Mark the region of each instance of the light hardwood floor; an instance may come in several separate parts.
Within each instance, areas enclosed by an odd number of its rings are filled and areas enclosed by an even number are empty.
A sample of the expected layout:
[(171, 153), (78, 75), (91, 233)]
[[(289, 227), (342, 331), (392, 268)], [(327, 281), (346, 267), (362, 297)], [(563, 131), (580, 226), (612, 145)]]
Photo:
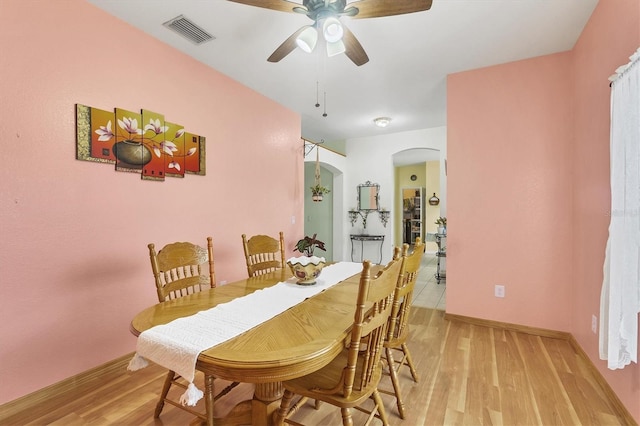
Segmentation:
[[(567, 340), (539, 336), (463, 322), (444, 320), (444, 311), (419, 307), (412, 310), (412, 336), (409, 345), (420, 375), (420, 383), (411, 382), (408, 369), (400, 373), (408, 417), (404, 420), (399, 419), (393, 398), (382, 394), (391, 424), (408, 426), (435, 425), (608, 425), (629, 424), (629, 417), (615, 411), (615, 405), (599, 385), (588, 363), (575, 351)], [(120, 368), (100, 378), (99, 383), (88, 390), (42, 400), (32, 408), (8, 417), (0, 415), (2, 425), (187, 425), (194, 419), (191, 415), (171, 406), (165, 407), (160, 419), (153, 421), (153, 410), (166, 372), (163, 368), (151, 366), (133, 373)], [(317, 412), (309, 403), (292, 418), (310, 425), (341, 425), (339, 411), (324, 403)], [(233, 397), (223, 402), (230, 404), (235, 398), (251, 395), (252, 385), (245, 385), (240, 394), (234, 391)], [(386, 376), (380, 386), (390, 388), (390, 380)], [(354, 416), (357, 425), (362, 418), (357, 411)], [(222, 404), (216, 408), (222, 411), (228, 408)]]
[(417, 306), (437, 309), (442, 310), (446, 310), (446, 280), (441, 280), (438, 285), (435, 276), (437, 268), (437, 258), (434, 253), (427, 252), (423, 256), (414, 291), (413, 300), (413, 306)]

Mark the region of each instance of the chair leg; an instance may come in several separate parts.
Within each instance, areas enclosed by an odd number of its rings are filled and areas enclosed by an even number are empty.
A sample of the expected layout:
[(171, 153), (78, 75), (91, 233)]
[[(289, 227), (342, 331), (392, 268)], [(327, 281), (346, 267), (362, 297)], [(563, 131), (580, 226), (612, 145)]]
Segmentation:
[(167, 395), (174, 379), (176, 375), (176, 373), (170, 370), (167, 374), (160, 397), (155, 410), (154, 414), (154, 418), (159, 418), (164, 406)]
[(288, 417), (292, 400), (294, 395), (291, 391), (285, 390), (281, 401), (280, 408), (273, 412), (273, 421), (276, 426), (281, 426), (284, 424), (284, 420)]
[(401, 419), (404, 419), (404, 406), (401, 395), (401, 391), (395, 362), (393, 356), (393, 348), (385, 348), (386, 355), (389, 371), (390, 376), (394, 391), (399, 415)]
[(217, 400), (222, 397), (228, 394), (232, 390), (240, 384), (239, 382), (232, 382), (218, 393), (218, 394), (215, 395), (214, 400)]
[(406, 362), (410, 369), (410, 371), (414, 381), (415, 382), (417, 383), (419, 381), (417, 373), (412, 360), (410, 352), (405, 342), (401, 346), (406, 359)]
[(378, 390), (375, 390), (372, 395), (372, 399), (373, 398), (381, 420), (383, 424), (383, 426), (389, 426), (388, 420), (382, 399)]
[(343, 426), (353, 426), (353, 420), (351, 412), (352, 411), (348, 408), (341, 408), (341, 412), (342, 416)]

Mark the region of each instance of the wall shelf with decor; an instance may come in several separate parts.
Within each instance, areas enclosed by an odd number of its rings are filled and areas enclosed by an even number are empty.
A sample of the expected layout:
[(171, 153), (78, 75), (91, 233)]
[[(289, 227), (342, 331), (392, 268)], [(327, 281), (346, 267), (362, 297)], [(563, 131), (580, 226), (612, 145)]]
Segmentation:
[(403, 222), (403, 243), (414, 244), (417, 237), (420, 237), (424, 242), (424, 189), (419, 187), (402, 188)]

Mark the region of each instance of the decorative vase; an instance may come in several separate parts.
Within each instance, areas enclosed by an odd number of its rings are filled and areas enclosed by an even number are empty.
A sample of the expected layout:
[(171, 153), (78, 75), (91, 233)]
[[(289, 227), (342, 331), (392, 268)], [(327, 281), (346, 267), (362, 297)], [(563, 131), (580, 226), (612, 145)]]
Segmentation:
[(140, 142), (128, 140), (124, 140), (113, 145), (112, 151), (118, 160), (134, 166), (143, 166), (150, 162), (152, 158), (150, 150)]
[(442, 226), (439, 226), (438, 229), (438, 234), (442, 234), (440, 235), (446, 234), (446, 227)]
[(312, 201), (317, 202), (319, 202), (323, 200), (323, 194), (313, 194), (312, 197)]
[(316, 284), (316, 279), (320, 274), (325, 264), (325, 258), (314, 256), (309, 257), (304, 256), (287, 259), (287, 263), (296, 279), (298, 285), (311, 285)]

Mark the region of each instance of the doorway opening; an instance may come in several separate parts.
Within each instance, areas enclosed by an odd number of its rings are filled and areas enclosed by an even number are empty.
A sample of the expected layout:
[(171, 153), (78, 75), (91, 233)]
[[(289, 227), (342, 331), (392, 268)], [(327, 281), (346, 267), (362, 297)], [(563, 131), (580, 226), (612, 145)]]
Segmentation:
[(442, 200), (446, 200), (446, 194), (443, 194), (443, 188), (441, 176), (443, 175), (441, 155), (439, 150), (423, 148), (400, 151), (393, 156), (395, 189), (394, 213), (395, 245), (400, 246), (405, 243), (413, 246), (417, 237), (425, 241), (426, 248), (414, 293), (413, 305), (418, 306), (444, 310), (446, 301), (446, 281), (438, 278), (439, 273), (438, 266), (438, 255), (439, 248), (434, 235), (438, 232), (437, 218), (446, 214)]

